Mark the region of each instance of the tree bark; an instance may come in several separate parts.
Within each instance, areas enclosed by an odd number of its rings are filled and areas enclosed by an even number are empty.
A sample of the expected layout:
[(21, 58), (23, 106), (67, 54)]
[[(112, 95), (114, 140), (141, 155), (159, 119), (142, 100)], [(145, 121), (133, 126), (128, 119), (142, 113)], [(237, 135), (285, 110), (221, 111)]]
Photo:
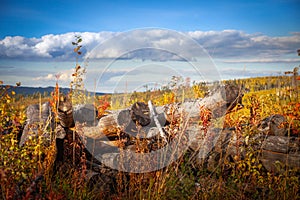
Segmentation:
[[(192, 125), (194, 123), (199, 121), (201, 109), (207, 109), (212, 113), (212, 117), (215, 118), (222, 117), (237, 104), (241, 103), (242, 95), (238, 87), (231, 86), (227, 86), (223, 87), (220, 87), (213, 91), (212, 94), (207, 96), (202, 99), (197, 99), (192, 101), (161, 106), (155, 108), (157, 120), (162, 127), (169, 123), (171, 123), (181, 118), (185, 121)], [(135, 136), (146, 137), (150, 135), (148, 132), (158, 125), (155, 123), (154, 114), (151, 114), (150, 110), (144, 103), (136, 103), (130, 108), (116, 111), (100, 119), (98, 124), (99, 130), (99, 137), (96, 133), (92, 135), (95, 138), (101, 138), (103, 134), (109, 137), (116, 136), (120, 131)]]

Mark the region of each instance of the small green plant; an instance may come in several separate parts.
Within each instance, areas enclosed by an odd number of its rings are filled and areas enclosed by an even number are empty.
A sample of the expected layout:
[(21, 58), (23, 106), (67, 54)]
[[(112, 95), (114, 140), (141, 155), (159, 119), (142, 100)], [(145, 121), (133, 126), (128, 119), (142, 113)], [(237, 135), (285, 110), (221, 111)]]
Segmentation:
[(75, 70), (73, 74), (72, 75), (73, 79), (70, 84), (71, 91), (70, 92), (70, 96), (72, 97), (72, 101), (74, 104), (81, 103), (86, 103), (87, 98), (86, 91), (84, 84), (84, 77), (86, 73), (86, 66), (81, 66), (79, 63), (79, 59), (81, 55), (82, 57), (82, 50), (81, 52), (82, 44), (81, 46), (82, 40), (81, 36), (75, 36), (75, 41), (71, 43), (74, 47), (74, 52), (76, 55), (76, 59)]

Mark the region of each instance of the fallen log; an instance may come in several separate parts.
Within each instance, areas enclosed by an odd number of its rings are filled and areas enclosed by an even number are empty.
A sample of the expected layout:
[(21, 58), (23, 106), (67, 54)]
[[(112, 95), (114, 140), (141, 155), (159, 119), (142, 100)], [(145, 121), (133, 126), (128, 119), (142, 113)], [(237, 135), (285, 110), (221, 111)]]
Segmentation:
[[(218, 165), (225, 159), (235, 160), (237, 158), (244, 159), (250, 140), (252, 150), (258, 152), (258, 159), (268, 171), (278, 171), (278, 163), (281, 163), (281, 168), (285, 168), (299, 170), (300, 162), (300, 145), (299, 138), (295, 137), (288, 137), (286, 127), (279, 126), (286, 121), (283, 116), (275, 115), (263, 120), (257, 129), (262, 133), (248, 138), (243, 138), (233, 129), (219, 129), (212, 127), (207, 127), (206, 132), (199, 124), (202, 110), (208, 110), (211, 114), (210, 118), (217, 118), (223, 116), (241, 102), (242, 95), (237, 87), (226, 86), (221, 88), (218, 88), (205, 98), (192, 101), (173, 104), (151, 108), (151, 104), (137, 103), (129, 108), (112, 112), (98, 120), (96, 118), (96, 111), (93, 106), (83, 105), (78, 106), (73, 109), (73, 116), (76, 122), (75, 129), (86, 143), (86, 147), (94, 156), (99, 156), (107, 163), (114, 162), (118, 162), (120, 154), (120, 150), (133, 151), (140, 150), (139, 146), (135, 144), (136, 141), (140, 142), (145, 140), (145, 152), (149, 152), (154, 151), (152, 141), (156, 142), (165, 135), (167, 139), (162, 146), (169, 144), (174, 140), (176, 134), (181, 134), (178, 140), (179, 142), (181, 136), (188, 139), (188, 147), (194, 151), (196, 155), (197, 162), (204, 164), (210, 169), (214, 169)], [(36, 123), (45, 123), (51, 114), (49, 110), (49, 104), (44, 104), (40, 112), (37, 105), (28, 108), (28, 124), (23, 133), (24, 138), (28, 138), (28, 128), (32, 127)], [(63, 128), (60, 127), (55, 130), (55, 132), (62, 132)], [(179, 151), (184, 150), (184, 146), (180, 146)], [(71, 120), (64, 124), (72, 124)], [(65, 111), (69, 114), (69, 109)], [(126, 162), (130, 162), (129, 157)], [(149, 159), (145, 156), (145, 160)]]
[[(295, 169), (299, 170), (300, 168), (300, 140), (298, 137), (276, 136), (267, 136), (266, 138), (261, 141), (262, 145), (261, 147), (262, 151), (260, 159), (262, 162), (265, 168), (269, 171), (279, 171), (284, 170), (286, 166), (290, 169)], [(277, 164), (280, 163), (279, 165)]]
[[(184, 142), (185, 138), (189, 138), (192, 144), (194, 139), (187, 134), (193, 131), (197, 135), (199, 135), (202, 129), (199, 125), (201, 110), (209, 110), (212, 114), (213, 118), (221, 117), (227, 113), (229, 109), (241, 102), (242, 96), (238, 88), (225, 86), (218, 88), (205, 98), (192, 101), (156, 107), (152, 105), (151, 101), (147, 104), (139, 102), (134, 104), (129, 108), (112, 112), (106, 116), (102, 117), (96, 127), (90, 127), (79, 131), (80, 135), (92, 138), (98, 141), (106, 140), (111, 138), (120, 139), (123, 133), (125, 137), (129, 138), (129, 142), (125, 140), (123, 144), (126, 152), (130, 155), (134, 155), (135, 150), (146, 152), (150, 152), (154, 149), (157, 149), (156, 144), (152, 145), (151, 138), (156, 138), (155, 141), (159, 138), (164, 139), (163, 145), (158, 148), (160, 148), (173, 142), (176, 147), (175, 149), (171, 149), (171, 153), (177, 155), (181, 154), (188, 146), (188, 144), (177, 145), (181, 142)], [(120, 156), (120, 152), (116, 152), (111, 155), (107, 155), (100, 150), (99, 152), (95, 152), (94, 156), (101, 158), (102, 162), (107, 162), (109, 166), (113, 164), (111, 159), (115, 159), (119, 160), (119, 158), (114, 158), (114, 155), (118, 157)], [(165, 131), (168, 124), (174, 124), (173, 129), (176, 125), (179, 134), (173, 133), (174, 130)], [(148, 140), (143, 143), (144, 147), (139, 147), (135, 144), (127, 146), (128, 145), (136, 142), (141, 143), (144, 139)], [(109, 145), (116, 146), (111, 142), (106, 141), (105, 143)], [(93, 146), (91, 143), (87, 145), (89, 149)], [(226, 94), (230, 94), (229, 99), (226, 99)], [(165, 156), (170, 154), (170, 152), (166, 152)], [(144, 160), (149, 160), (146, 156)], [(132, 160), (129, 157), (127, 161)], [(158, 164), (162, 166), (164, 164)]]
[(239, 88), (232, 86), (227, 86), (219, 87), (210, 94), (202, 99), (197, 99), (193, 101), (173, 104), (163, 106), (155, 107), (155, 112), (151, 112), (151, 109), (144, 103), (139, 102), (134, 104), (131, 108), (116, 111), (108, 115), (101, 118), (98, 123), (99, 133), (93, 132), (93, 134), (87, 133), (82, 133), (85, 135), (97, 139), (103, 137), (103, 134), (109, 137), (117, 136), (121, 132), (137, 137), (146, 138), (154, 134), (148, 132), (155, 127), (157, 127), (161, 136), (164, 135), (159, 127), (163, 127), (167, 124), (172, 123), (181, 119), (189, 124), (198, 123), (199, 121), (201, 109), (209, 110), (214, 118), (222, 117), (235, 106), (240, 103), (243, 96)]
[(198, 129), (189, 129), (189, 134), (192, 138), (190, 148), (197, 152), (196, 162), (212, 171), (218, 166), (222, 165), (226, 159), (233, 161), (237, 159), (241, 160), (245, 159), (246, 153), (250, 151), (254, 154), (257, 154), (257, 158), (268, 171), (277, 172), (283, 172), (287, 169), (294, 170), (300, 170), (300, 141), (299, 137), (278, 136), (266, 135), (263, 133), (246, 138), (241, 136), (237, 137), (235, 130), (227, 129), (222, 130), (218, 129), (209, 130), (209, 132), (203, 138), (196, 130)]
[(259, 125), (257, 129), (265, 134), (271, 135), (284, 136), (287, 134), (288, 130), (286, 126), (287, 121), (283, 115), (276, 114), (262, 120)]
[[(126, 133), (135, 137), (139, 135), (139, 137), (143, 138), (147, 137), (147, 135), (149, 131), (152, 127), (156, 127), (153, 117), (154, 116), (149, 117), (150, 121), (146, 126), (140, 126), (142, 125), (136, 123), (134, 119), (131, 118), (131, 109), (123, 109), (125, 110), (121, 110), (113, 112), (113, 113), (103, 117), (100, 119), (98, 125), (99, 129), (98, 136), (96, 132), (94, 132), (94, 134), (88, 136), (95, 138), (95, 139), (100, 138), (102, 137), (102, 133), (108, 137), (117, 137), (120, 132), (122, 132)], [(165, 125), (166, 121), (166, 117), (164, 112), (163, 111), (163, 107), (158, 107), (157, 109), (158, 115), (157, 113), (159, 123), (163, 126)], [(86, 133), (83, 134), (86, 135)]]
[(53, 116), (49, 102), (47, 102), (41, 105), (37, 104), (36, 104), (28, 106), (26, 110), (26, 114), (27, 118), (25, 127), (24, 128), (20, 139), (19, 146), (23, 146), (27, 140), (28, 141), (31, 138), (37, 138), (39, 135), (39, 131), (40, 133), (42, 129), (43, 131), (42, 136), (48, 144), (49, 143), (51, 138), (50, 139), (51, 133), (47, 130), (50, 128), (54, 129), (53, 128), (52, 118), (51, 115)]

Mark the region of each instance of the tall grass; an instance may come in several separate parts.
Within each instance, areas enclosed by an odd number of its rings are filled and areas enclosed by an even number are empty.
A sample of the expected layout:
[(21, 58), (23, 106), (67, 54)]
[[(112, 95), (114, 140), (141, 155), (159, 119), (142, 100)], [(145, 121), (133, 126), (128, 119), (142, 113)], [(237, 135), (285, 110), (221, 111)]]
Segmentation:
[[(244, 159), (237, 157), (233, 160), (224, 160), (211, 171), (195, 163), (196, 153), (189, 150), (170, 165), (157, 171), (146, 173), (127, 173), (106, 169), (110, 175), (106, 177), (108, 185), (107, 187), (99, 187), (100, 179), (92, 184), (86, 176), (89, 167), (85, 164), (87, 157), (83, 152), (82, 143), (79, 138), (70, 138), (70, 151), (72, 156), (74, 145), (76, 150), (76, 166), (73, 165), (73, 157), (67, 158), (62, 166), (57, 169), (53, 169), (56, 148), (53, 142), (48, 146), (44, 144), (40, 137), (34, 138), (21, 148), (18, 145), (17, 135), (25, 119), (25, 113), (21, 103), (15, 102), (14, 94), (6, 94), (1, 96), (1, 127), (2, 133), (9, 130), (9, 134), (1, 134), (0, 146), (1, 156), (0, 160), (1, 194), (2, 199), (12, 199), (16, 198), (25, 199), (98, 199), (106, 198), (111, 199), (242, 199), (268, 199), (272, 198), (279, 199), (298, 199), (299, 185), (299, 171), (287, 170), (283, 173), (274, 173), (266, 171), (258, 159), (259, 150), (255, 150), (249, 145)], [(295, 102), (294, 97), (286, 98), (277, 95), (275, 89), (247, 93), (243, 100), (244, 108), (226, 115), (226, 125), (239, 128), (241, 124), (249, 123), (255, 125), (265, 117), (270, 115), (279, 113), (285, 115), (288, 123), (295, 136), (299, 137), (299, 103)], [(238, 134), (244, 137), (258, 133), (254, 126), (247, 126), (242, 128)], [(170, 125), (170, 131), (180, 130), (180, 123)], [(147, 152), (147, 149), (142, 149), (144, 145), (139, 145), (139, 152)], [(43, 132), (45, 127), (40, 126), (39, 133)], [(15, 106), (9, 107), (13, 101)], [(100, 173), (100, 178), (105, 175)], [(283, 93), (285, 88), (281, 87)]]
[[(31, 139), (23, 147), (19, 147), (18, 140), (26, 119), (24, 99), (16, 100), (14, 92), (10, 92), (1, 82), (0, 104), (0, 198), (6, 199), (152, 199), (299, 199), (299, 171), (283, 167), (283, 163), (278, 163), (278, 168), (284, 169), (284, 173), (270, 172), (265, 169), (259, 159), (260, 149), (254, 149), (255, 141), (250, 141), (248, 145), (242, 147), (246, 153), (242, 156), (238, 154), (233, 158), (229, 159), (225, 155), (215, 155), (220, 161), (212, 168), (206, 167), (197, 162), (197, 152), (189, 149), (171, 164), (155, 171), (144, 173), (132, 173), (113, 170), (94, 160), (90, 154), (84, 150), (84, 143), (76, 133), (74, 129), (68, 130), (65, 146), (65, 160), (57, 166), (55, 162), (56, 154), (55, 137), (51, 137), (50, 143), (45, 143), (42, 136), (45, 131), (55, 135), (56, 124), (53, 128), (46, 126), (56, 120), (57, 108), (60, 94), (58, 84), (50, 100), (54, 115), (50, 117), (46, 123), (38, 123), (38, 136)], [(224, 81), (231, 84), (242, 85), (251, 92), (246, 93), (243, 99), (244, 108), (230, 113), (225, 116), (224, 126), (235, 128), (236, 137), (248, 138), (259, 133), (257, 127), (261, 120), (273, 114), (281, 114), (286, 117), (289, 128), (289, 135), (299, 138), (300, 126), (300, 111), (299, 96), (292, 92), (300, 88), (291, 88), (290, 77), (281, 76), (279, 77), (271, 77)], [(133, 102), (152, 100), (155, 105), (162, 105), (185, 101), (184, 99), (204, 97), (210, 87), (205, 83), (196, 83), (191, 87), (174, 83), (175, 77), (170, 87), (160, 90), (141, 92), (135, 92), (129, 97), (124, 94), (102, 97), (95, 97), (94, 102), (99, 111), (99, 116), (104, 115), (106, 109), (117, 109), (130, 106)], [(82, 85), (85, 69), (77, 64), (77, 56), (74, 79), (71, 85), (73, 102), (86, 102), (87, 97)], [(186, 128), (184, 113), (167, 127), (170, 139), (178, 139), (178, 142), (187, 142), (184, 133)], [(164, 143), (160, 142), (150, 148), (146, 141), (137, 137), (135, 151), (141, 154), (163, 147)], [(205, 127), (210, 123), (207, 118), (210, 112), (202, 113), (198, 123)], [(81, 38), (77, 37), (74, 43), (74, 51), (79, 57), (81, 46)], [(145, 160), (143, 165), (151, 165), (150, 161)], [(41, 104), (46, 99), (39, 99), (36, 103)]]

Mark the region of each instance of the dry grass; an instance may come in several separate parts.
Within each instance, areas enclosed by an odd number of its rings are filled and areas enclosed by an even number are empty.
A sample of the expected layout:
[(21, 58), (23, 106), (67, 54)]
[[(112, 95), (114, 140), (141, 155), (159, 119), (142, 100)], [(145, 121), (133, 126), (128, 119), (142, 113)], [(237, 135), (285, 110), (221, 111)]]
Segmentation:
[[(48, 146), (43, 145), (42, 141), (39, 137), (27, 143), (25, 147), (20, 148), (18, 145), (17, 136), (25, 119), (25, 108), (20, 102), (32, 105), (33, 101), (29, 98), (17, 101), (13, 95), (4, 93), (1, 97), (1, 132), (9, 130), (9, 134), (0, 134), (0, 195), (2, 199), (299, 199), (299, 171), (291, 171), (287, 170), (282, 174), (268, 172), (262, 167), (260, 162), (256, 159), (258, 152), (249, 148), (244, 160), (226, 160), (211, 171), (195, 163), (196, 152), (189, 150), (173, 163), (162, 169), (147, 173), (131, 173), (119, 172), (109, 169), (105, 169), (92, 184), (92, 179), (87, 179), (87, 170), (91, 168), (87, 163), (88, 156), (84, 153), (80, 138), (71, 138), (66, 153), (70, 155), (74, 154), (75, 147), (76, 161), (71, 157), (66, 160), (64, 164), (57, 168), (53, 168), (55, 157), (55, 146), (53, 142)], [(285, 97), (277, 95), (278, 89), (269, 90), (253, 91), (245, 95), (243, 102), (246, 107), (236, 112), (230, 113), (225, 119), (228, 126), (237, 127), (241, 124), (248, 123), (256, 124), (265, 117), (278, 112), (286, 116), (289, 124), (295, 132), (299, 130), (299, 124), (300, 118), (299, 105), (294, 96)], [(256, 134), (257, 130), (248, 126), (240, 130), (240, 134), (245, 135)], [(176, 128), (180, 129), (182, 118), (170, 126), (171, 135), (182, 134), (177, 132), (172, 133)], [(165, 94), (164, 98), (156, 101), (175, 101), (170, 94)], [(144, 100), (152, 94), (141, 94), (140, 98)], [(36, 103), (40, 104), (48, 99), (35, 99)], [(282, 85), (279, 92), (283, 93), (286, 89)], [(140, 152), (147, 152), (149, 149), (139, 149)], [(255, 83), (255, 78), (246, 83)], [(255, 85), (260, 85), (261, 78)], [(44, 127), (40, 127), (42, 133)]]

